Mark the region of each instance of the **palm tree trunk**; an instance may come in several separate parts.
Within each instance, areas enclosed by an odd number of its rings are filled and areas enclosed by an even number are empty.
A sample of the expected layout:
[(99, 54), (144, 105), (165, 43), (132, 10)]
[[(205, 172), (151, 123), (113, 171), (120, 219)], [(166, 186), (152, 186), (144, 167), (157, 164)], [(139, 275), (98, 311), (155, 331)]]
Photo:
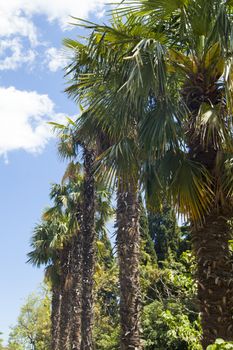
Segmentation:
[(52, 292), (51, 311), (51, 350), (59, 350), (59, 343), (60, 331), (59, 327), (60, 321), (60, 309), (61, 305), (60, 292), (60, 288), (58, 287), (53, 287)]
[(70, 338), (71, 324), (70, 320), (71, 312), (71, 279), (70, 268), (71, 248), (69, 243), (63, 249), (61, 255), (61, 269), (62, 273), (61, 278), (61, 308), (60, 327), (60, 331), (59, 350), (70, 350)]
[(81, 350), (93, 350), (93, 328), (94, 312), (93, 283), (95, 263), (95, 187), (94, 172), (95, 150), (90, 150), (84, 147), (84, 187), (83, 210), (83, 220), (82, 224), (83, 242), (83, 268), (82, 281), (83, 285), (82, 294), (82, 324), (81, 329), (82, 333)]
[(120, 181), (118, 186), (117, 203), (117, 219), (116, 223), (117, 231), (117, 241), (119, 265), (120, 295), (120, 315), (121, 329), (120, 350), (137, 350), (141, 349), (140, 338), (140, 327), (139, 323), (140, 303), (139, 265), (140, 238), (139, 227), (139, 217), (138, 196), (137, 185), (135, 185), (133, 181), (125, 185)]
[(203, 340), (202, 342), (204, 350), (210, 344), (214, 342), (216, 338), (221, 338), (225, 340), (233, 340), (233, 266), (232, 257), (229, 248), (229, 241), (231, 237), (229, 227), (227, 221), (227, 217), (223, 213), (212, 212), (206, 219), (204, 227), (198, 230), (193, 228), (193, 242), (194, 250), (196, 255), (197, 263), (198, 297), (200, 305), (202, 327), (203, 331)]
[[(71, 267), (72, 275), (72, 286), (71, 295), (72, 299), (71, 301), (72, 305), (71, 336), (71, 345), (72, 343), (71, 350), (81, 350), (81, 326), (82, 304), (82, 281), (83, 259), (83, 234), (82, 230), (78, 230), (76, 234), (73, 238), (72, 261), (72, 269)], [(81, 228), (82, 222), (82, 214), (80, 209), (78, 206), (77, 215), (77, 220)]]

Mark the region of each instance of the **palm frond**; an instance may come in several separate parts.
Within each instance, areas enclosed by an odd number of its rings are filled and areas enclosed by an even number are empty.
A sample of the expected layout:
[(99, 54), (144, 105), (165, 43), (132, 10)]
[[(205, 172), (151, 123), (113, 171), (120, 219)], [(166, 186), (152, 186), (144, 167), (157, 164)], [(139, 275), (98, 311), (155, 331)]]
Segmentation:
[(117, 178), (120, 177), (126, 181), (130, 178), (138, 179), (139, 170), (138, 155), (137, 157), (138, 150), (133, 139), (126, 137), (119, 142), (108, 148), (97, 160), (96, 170), (97, 178), (111, 188), (115, 186)]
[(170, 201), (179, 213), (187, 216), (193, 220), (202, 223), (205, 215), (211, 208), (214, 203), (214, 193), (212, 189), (212, 180), (210, 175), (206, 169), (201, 164), (192, 161), (188, 159), (186, 154), (179, 152), (180, 153), (167, 152), (164, 158), (161, 159), (154, 163), (154, 166), (150, 165), (149, 173), (151, 177), (146, 188), (147, 192), (146, 193), (148, 202), (151, 207), (157, 207), (158, 210), (165, 198)]

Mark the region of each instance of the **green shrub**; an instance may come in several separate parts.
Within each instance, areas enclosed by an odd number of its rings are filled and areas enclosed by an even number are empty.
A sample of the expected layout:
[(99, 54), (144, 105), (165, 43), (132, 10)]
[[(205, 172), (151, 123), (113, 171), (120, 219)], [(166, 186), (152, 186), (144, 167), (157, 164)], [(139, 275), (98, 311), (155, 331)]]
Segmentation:
[(233, 350), (233, 342), (225, 342), (225, 341), (221, 339), (217, 339), (215, 343), (215, 344), (211, 345), (210, 344), (207, 348), (207, 350)]

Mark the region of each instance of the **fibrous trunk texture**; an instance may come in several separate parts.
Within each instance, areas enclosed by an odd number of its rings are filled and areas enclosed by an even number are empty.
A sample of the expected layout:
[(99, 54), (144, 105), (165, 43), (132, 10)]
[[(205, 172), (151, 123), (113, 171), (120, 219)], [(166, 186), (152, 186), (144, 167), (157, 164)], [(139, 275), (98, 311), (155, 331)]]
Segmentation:
[(71, 324), (70, 320), (71, 312), (71, 276), (70, 272), (71, 262), (71, 249), (70, 244), (64, 245), (61, 255), (61, 272), (62, 270), (61, 279), (61, 305), (60, 328), (59, 350), (70, 350), (70, 338)]
[(229, 241), (231, 237), (229, 227), (227, 221), (227, 217), (222, 213), (212, 212), (206, 219), (204, 227), (198, 230), (193, 228), (193, 244), (197, 262), (198, 297), (200, 305), (202, 329), (203, 329), (203, 349), (214, 342), (217, 338), (221, 338), (225, 340), (233, 340), (233, 265), (232, 256), (229, 249)]
[(139, 230), (139, 216), (138, 195), (137, 186), (133, 181), (125, 185), (121, 180), (118, 185), (117, 202), (117, 217), (116, 221), (117, 233), (117, 241), (119, 265), (120, 297), (120, 315), (121, 329), (120, 350), (137, 350), (141, 349), (140, 338), (140, 326), (139, 322), (140, 306), (139, 264), (140, 235)]
[(60, 292), (60, 288), (58, 287), (53, 287), (52, 292), (51, 311), (51, 350), (59, 350), (59, 346), (60, 328), (60, 309), (61, 305)]
[[(71, 350), (80, 350), (81, 346), (81, 325), (82, 303), (82, 281), (83, 259), (83, 251), (82, 247), (83, 241), (83, 232), (79, 229), (76, 234), (73, 238), (72, 246), (72, 265), (71, 269), (72, 277), (71, 303), (72, 304), (71, 327)], [(77, 209), (77, 220), (80, 228), (82, 224), (82, 212), (80, 206)]]
[[(219, 186), (222, 182), (222, 176), (221, 169), (218, 169), (219, 155), (224, 156), (225, 150), (221, 133), (213, 132), (209, 127), (214, 129), (214, 122), (211, 121), (205, 132), (198, 125), (198, 119), (200, 116), (200, 108), (203, 103), (219, 108), (221, 102), (222, 121), (220, 115), (218, 115), (219, 123), (225, 123), (225, 101), (222, 90), (218, 87), (219, 76), (209, 74), (200, 61), (200, 66), (197, 72), (192, 77), (185, 82), (182, 94), (185, 102), (190, 111), (189, 119), (186, 128), (187, 144), (189, 151), (189, 159), (203, 166), (210, 174), (212, 181), (212, 186), (211, 190), (215, 193), (215, 201), (209, 214), (206, 213), (205, 222), (202, 228), (198, 230), (194, 228), (192, 233), (194, 249), (196, 255), (197, 265), (198, 295), (200, 306), (203, 335), (203, 348), (214, 342), (216, 338), (222, 338), (225, 340), (233, 340), (233, 312), (232, 308), (233, 290), (233, 269), (229, 248), (230, 231), (227, 222), (231, 217), (232, 210), (227, 193), (224, 193), (224, 189), (218, 190)], [(225, 207), (229, 204), (229, 208)]]
[(81, 350), (93, 350), (93, 328), (94, 314), (93, 309), (94, 309), (93, 286), (95, 262), (95, 187), (94, 172), (95, 150), (84, 148), (84, 184), (83, 207), (82, 233), (83, 235), (83, 266), (82, 281), (83, 285), (82, 292), (82, 322), (81, 331), (82, 335), (81, 346)]

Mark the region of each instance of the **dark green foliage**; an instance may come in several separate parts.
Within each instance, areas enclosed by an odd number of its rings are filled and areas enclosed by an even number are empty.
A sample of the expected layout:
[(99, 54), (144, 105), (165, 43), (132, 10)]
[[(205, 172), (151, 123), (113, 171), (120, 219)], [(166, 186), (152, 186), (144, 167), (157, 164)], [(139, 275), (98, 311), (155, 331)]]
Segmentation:
[(184, 311), (183, 305), (178, 303), (168, 301), (166, 304), (159, 301), (154, 301), (154, 302), (145, 306), (143, 312), (143, 319), (142, 323), (144, 331), (145, 343), (145, 350), (154, 350), (156, 349), (160, 350), (164, 349), (175, 350), (185, 350), (189, 349), (196, 350), (202, 350), (198, 341), (200, 335), (199, 324), (190, 321), (188, 315)]
[[(141, 282), (143, 294), (143, 303), (142, 322), (144, 345), (144, 350), (190, 350), (188, 349), (196, 350), (201, 349), (200, 340), (201, 333), (196, 300), (196, 284), (194, 278), (195, 268), (194, 258), (191, 253), (190, 248), (190, 233), (188, 225), (179, 227), (173, 211), (166, 206), (161, 213), (156, 213), (149, 212), (148, 218), (141, 200), (141, 230), (145, 231), (141, 233), (144, 242), (142, 246), (142, 257), (150, 255), (152, 259), (143, 260), (141, 266)], [(148, 246), (151, 247), (151, 241), (153, 250), (148, 250)], [(153, 258), (158, 255), (158, 266), (156, 259)]]
[(169, 207), (165, 206), (160, 213), (154, 213), (150, 211), (148, 214), (149, 228), (149, 232), (152, 239), (158, 260), (159, 263), (164, 260), (168, 259), (171, 254), (175, 257), (178, 255), (181, 236), (179, 227), (178, 227), (174, 211)]
[(150, 234), (148, 220), (148, 216), (144, 205), (143, 204), (143, 200), (141, 194), (139, 197), (139, 206), (140, 214), (139, 218), (140, 232), (141, 242), (142, 246), (141, 257), (143, 263), (146, 263), (148, 259), (152, 262), (155, 263), (157, 260), (156, 251), (155, 253), (154, 244), (152, 238)]
[(201, 349), (200, 344), (200, 327), (198, 313), (196, 306), (196, 286), (193, 279), (193, 273), (195, 269), (195, 265), (190, 251), (186, 251), (180, 257), (179, 262), (172, 259), (164, 261), (162, 267), (151, 266), (143, 269), (143, 278), (146, 282), (144, 285), (144, 304), (142, 322), (146, 350), (159, 349), (157, 350), (167, 349), (176, 350)]
[(118, 268), (117, 263), (112, 251), (112, 247), (106, 230), (102, 229), (98, 234), (97, 249), (97, 260), (94, 278), (95, 280), (95, 317), (94, 338), (96, 350), (115, 350), (119, 349), (119, 309), (118, 304), (119, 300), (118, 281)]
[(95, 319), (94, 338), (96, 346), (96, 350), (115, 350), (119, 349), (119, 337), (120, 333), (119, 322), (119, 308), (118, 301), (119, 303), (118, 280), (118, 266), (114, 260), (111, 267), (106, 268), (99, 266), (98, 267), (95, 274)]
[(184, 223), (183, 226), (180, 227), (180, 237), (179, 248), (178, 252), (180, 256), (184, 251), (191, 250), (191, 238), (190, 225), (188, 223)]

